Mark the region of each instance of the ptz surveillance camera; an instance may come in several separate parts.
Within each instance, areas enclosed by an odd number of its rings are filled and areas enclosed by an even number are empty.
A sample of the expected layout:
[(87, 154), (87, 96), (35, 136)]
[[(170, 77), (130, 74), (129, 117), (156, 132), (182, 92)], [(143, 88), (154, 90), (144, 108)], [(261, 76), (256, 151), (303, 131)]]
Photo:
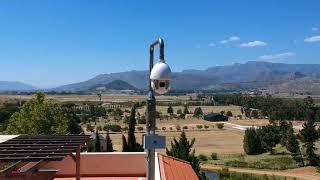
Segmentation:
[(161, 62), (156, 63), (153, 68), (150, 74), (151, 84), (152, 89), (157, 93), (159, 94), (163, 94), (167, 93), (170, 89), (171, 85), (170, 80), (171, 82), (171, 70), (169, 66), (162, 60), (159, 61)]

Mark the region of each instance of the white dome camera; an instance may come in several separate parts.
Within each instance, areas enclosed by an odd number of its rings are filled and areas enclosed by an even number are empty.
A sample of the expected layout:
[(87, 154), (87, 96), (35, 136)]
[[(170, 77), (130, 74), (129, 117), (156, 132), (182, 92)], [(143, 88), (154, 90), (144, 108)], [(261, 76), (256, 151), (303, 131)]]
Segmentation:
[(156, 63), (153, 68), (150, 74), (151, 84), (152, 89), (157, 93), (159, 94), (163, 94), (167, 93), (170, 89), (171, 85), (170, 80), (171, 82), (171, 70), (169, 66), (164, 62), (160, 60), (160, 62)]

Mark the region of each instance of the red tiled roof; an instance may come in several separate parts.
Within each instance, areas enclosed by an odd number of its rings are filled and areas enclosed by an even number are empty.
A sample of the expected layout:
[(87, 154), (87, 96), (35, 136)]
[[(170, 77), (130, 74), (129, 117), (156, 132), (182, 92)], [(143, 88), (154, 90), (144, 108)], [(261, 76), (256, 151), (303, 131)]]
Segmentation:
[(198, 178), (192, 167), (188, 162), (171, 157), (159, 154), (159, 164), (160, 168), (161, 180), (198, 180)]

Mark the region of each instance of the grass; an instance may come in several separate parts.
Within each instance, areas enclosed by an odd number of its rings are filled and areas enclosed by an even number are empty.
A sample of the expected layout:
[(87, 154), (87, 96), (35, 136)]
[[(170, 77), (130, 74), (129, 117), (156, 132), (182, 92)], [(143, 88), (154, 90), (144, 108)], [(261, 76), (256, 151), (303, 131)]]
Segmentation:
[(247, 173), (234, 172), (230, 172), (228, 168), (223, 168), (220, 170), (203, 170), (210, 174), (211, 173), (216, 173), (219, 175), (219, 179), (224, 180), (267, 180), (271, 179), (276, 180), (292, 180), (297, 178), (284, 177), (278, 176), (262, 175)]
[(257, 155), (247, 155), (239, 154), (225, 155), (219, 156), (219, 160), (209, 160), (202, 163), (204, 163), (216, 165), (223, 165), (232, 167), (247, 168), (260, 169), (264, 169), (281, 170), (294, 168), (298, 167), (298, 164), (294, 161), (290, 155), (271, 155), (268, 153), (263, 153), (265, 154)]

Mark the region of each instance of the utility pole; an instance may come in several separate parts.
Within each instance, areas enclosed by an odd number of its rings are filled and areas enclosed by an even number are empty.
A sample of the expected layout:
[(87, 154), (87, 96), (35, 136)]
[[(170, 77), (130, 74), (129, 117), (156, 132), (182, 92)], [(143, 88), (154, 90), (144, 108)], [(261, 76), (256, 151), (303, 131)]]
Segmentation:
[[(156, 100), (154, 94), (154, 90), (158, 93), (165, 93), (169, 90), (170, 86), (170, 79), (171, 71), (168, 65), (164, 61), (164, 40), (160, 39), (153, 42), (150, 46), (149, 53), (150, 53), (149, 66), (150, 77), (149, 80), (149, 91), (147, 95), (146, 123), (146, 129), (147, 133), (144, 137), (143, 141), (144, 147), (146, 151), (147, 157), (147, 180), (155, 180), (155, 149), (165, 148), (165, 136), (160, 136), (155, 133), (156, 125)], [(160, 47), (159, 63), (156, 64), (160, 66), (154, 66), (154, 47), (159, 45)], [(151, 78), (151, 77), (154, 69), (156, 76), (155, 80)]]

